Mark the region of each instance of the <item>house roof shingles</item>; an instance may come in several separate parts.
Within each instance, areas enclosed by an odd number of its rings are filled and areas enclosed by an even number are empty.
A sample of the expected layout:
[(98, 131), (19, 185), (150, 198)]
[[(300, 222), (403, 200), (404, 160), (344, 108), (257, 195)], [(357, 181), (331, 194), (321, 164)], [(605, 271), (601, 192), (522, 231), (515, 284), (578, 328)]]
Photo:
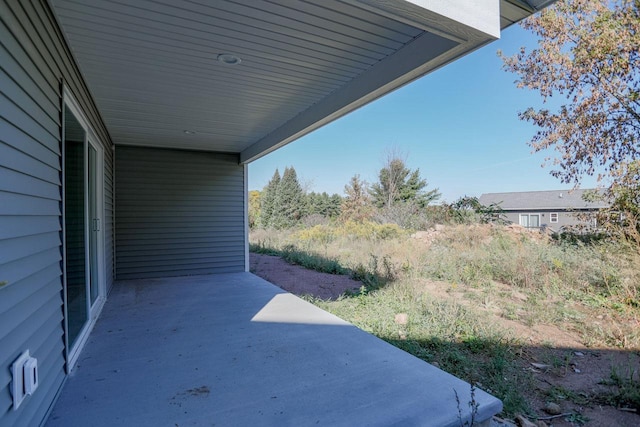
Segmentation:
[(594, 190), (582, 189), (577, 189), (573, 190), (563, 190), (516, 192), (492, 193), (482, 194), (479, 199), (480, 204), (487, 206), (493, 204), (499, 205), (504, 210), (543, 210), (556, 209), (560, 210), (591, 209), (596, 209), (608, 207), (610, 205), (604, 201), (588, 202), (583, 199), (584, 192)]

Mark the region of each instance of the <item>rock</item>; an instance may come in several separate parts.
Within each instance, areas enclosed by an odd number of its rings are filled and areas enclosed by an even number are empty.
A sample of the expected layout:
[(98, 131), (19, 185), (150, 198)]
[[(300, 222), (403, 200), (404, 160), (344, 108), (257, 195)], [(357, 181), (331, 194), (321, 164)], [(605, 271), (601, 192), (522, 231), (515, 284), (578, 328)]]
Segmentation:
[(547, 370), (549, 370), (551, 367), (551, 365), (539, 363), (536, 363), (532, 362), (531, 365), (538, 369)]
[(410, 237), (414, 239), (418, 239), (422, 240), (423, 239), (427, 239), (430, 237), (431, 233), (427, 231), (418, 231), (414, 233), (410, 236)]
[(541, 420), (537, 420), (535, 424), (536, 424), (537, 427), (548, 427), (546, 423), (545, 422)]
[(516, 425), (520, 427), (538, 427), (536, 424), (528, 420), (528, 419), (521, 415), (517, 415), (515, 418)]
[(490, 427), (517, 427), (515, 424), (510, 421), (501, 418), (496, 416), (495, 415), (491, 421)]
[(561, 407), (557, 404), (552, 402), (548, 402), (544, 407), (543, 410), (547, 413), (551, 415), (558, 415), (562, 413)]
[(584, 357), (584, 353), (580, 352), (581, 351), (578, 351), (574, 352), (574, 355), (578, 357)]
[(401, 325), (406, 325), (408, 322), (408, 314), (404, 313), (399, 313), (395, 315), (395, 323)]
[(440, 367), (439, 363), (434, 361), (435, 362), (431, 362), (431, 366), (432, 365), (437, 368), (441, 368)]

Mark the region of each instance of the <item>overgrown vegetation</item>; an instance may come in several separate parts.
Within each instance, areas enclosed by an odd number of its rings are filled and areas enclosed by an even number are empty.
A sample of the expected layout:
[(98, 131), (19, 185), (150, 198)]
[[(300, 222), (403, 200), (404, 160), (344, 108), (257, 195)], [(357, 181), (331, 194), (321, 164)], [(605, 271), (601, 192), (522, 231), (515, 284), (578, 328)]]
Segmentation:
[[(326, 301), (310, 298), (312, 302), (393, 344), (501, 398), (505, 405), (505, 415), (531, 411), (525, 391), (532, 378), (523, 355), (524, 342), (518, 339), (514, 324), (529, 328), (539, 325), (553, 325), (576, 334), (584, 345), (595, 348), (615, 348), (636, 351), (640, 349), (640, 331), (637, 327), (640, 313), (640, 256), (627, 245), (603, 238), (589, 241), (560, 239), (517, 227), (479, 223), (442, 226), (416, 233), (393, 224), (348, 221), (287, 230), (253, 230), (251, 234), (252, 250), (280, 255), (290, 262), (325, 272), (347, 274), (364, 282), (360, 292), (344, 296), (336, 301)], [(620, 381), (619, 374), (610, 394), (593, 397), (592, 401), (633, 402), (633, 395), (640, 390), (637, 376), (627, 376), (628, 380)], [(397, 314), (406, 314), (407, 323), (397, 323)]]
[[(282, 185), (278, 171), (263, 192), (251, 194), (250, 223), (262, 227), (251, 231), (252, 250), (281, 255), (293, 263), (331, 273), (348, 274), (364, 282), (360, 292), (332, 301), (312, 301), (375, 335), (502, 398), (507, 416), (528, 411), (532, 377), (525, 343), (518, 340), (518, 328), (533, 332), (539, 325), (573, 334), (585, 347), (621, 349), (636, 355), (627, 367), (612, 366), (610, 376), (602, 382), (607, 391), (583, 394), (555, 385), (545, 391), (545, 398), (567, 399), (579, 405), (603, 403), (640, 411), (640, 382), (637, 363), (640, 346), (640, 141), (639, 7), (637, 1), (626, 0), (615, 2), (562, 1), (523, 22), (523, 26), (539, 36), (539, 48), (503, 57), (506, 69), (518, 75), (518, 86), (539, 91), (542, 99), (565, 98), (556, 111), (546, 108), (525, 110), (519, 117), (539, 127), (530, 144), (536, 152), (552, 148), (560, 152), (553, 175), (565, 183), (579, 184), (585, 175), (598, 175), (605, 188), (591, 197), (605, 197), (610, 207), (596, 213), (599, 234), (567, 233), (555, 237), (506, 225), (499, 206), (481, 206), (476, 198), (464, 197), (451, 204), (429, 205), (440, 196), (437, 189), (425, 190), (427, 182), (396, 153), (389, 154), (376, 183), (368, 184), (355, 175), (347, 185), (339, 208), (320, 210), (299, 195), (302, 191), (290, 169), (285, 170), (290, 185)], [(286, 193), (302, 201), (291, 210), (284, 189), (294, 188)], [(569, 422), (582, 425), (587, 418), (572, 412)], [(540, 348), (548, 344), (542, 333), (535, 343)], [(569, 360), (566, 356), (561, 362), (567, 371)]]

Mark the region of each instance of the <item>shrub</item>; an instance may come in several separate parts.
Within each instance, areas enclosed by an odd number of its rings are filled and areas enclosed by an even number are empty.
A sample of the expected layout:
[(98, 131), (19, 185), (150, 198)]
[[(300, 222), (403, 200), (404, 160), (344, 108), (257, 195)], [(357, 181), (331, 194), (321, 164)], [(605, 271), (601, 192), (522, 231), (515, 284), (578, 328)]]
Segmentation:
[(331, 226), (325, 225), (317, 225), (310, 228), (306, 228), (298, 231), (293, 234), (294, 239), (299, 240), (303, 242), (309, 242), (307, 241), (315, 242), (323, 244), (329, 243), (335, 239), (335, 234), (334, 230)]
[(336, 235), (345, 237), (366, 239), (367, 240), (387, 240), (402, 237), (408, 233), (397, 224), (380, 224), (368, 221), (362, 222), (347, 221), (340, 226), (335, 228)]

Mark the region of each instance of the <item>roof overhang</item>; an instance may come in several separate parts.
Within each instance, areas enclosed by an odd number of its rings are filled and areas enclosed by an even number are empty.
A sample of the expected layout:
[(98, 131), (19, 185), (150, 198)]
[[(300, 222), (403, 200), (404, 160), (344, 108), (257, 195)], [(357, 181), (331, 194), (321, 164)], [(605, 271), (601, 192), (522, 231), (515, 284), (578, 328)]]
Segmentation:
[[(531, 14), (536, 8), (531, 1), (501, 0), (312, 0), (304, 2), (291, 0), (191, 1), (165, 0), (50, 0), (64, 33), (115, 144), (189, 149), (238, 153), (242, 163), (250, 162), (499, 37), (500, 29)], [(236, 66), (217, 60), (221, 54), (231, 54), (242, 61)]]

